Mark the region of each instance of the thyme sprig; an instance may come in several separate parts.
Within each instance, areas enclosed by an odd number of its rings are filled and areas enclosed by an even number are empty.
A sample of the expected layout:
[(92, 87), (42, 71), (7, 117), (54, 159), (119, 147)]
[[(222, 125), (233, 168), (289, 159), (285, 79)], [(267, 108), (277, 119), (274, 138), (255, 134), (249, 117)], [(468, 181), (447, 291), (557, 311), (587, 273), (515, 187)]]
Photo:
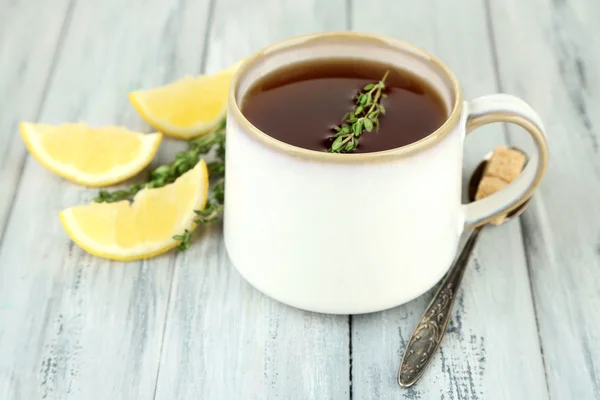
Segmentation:
[[(215, 149), (216, 160), (207, 164), (210, 178), (215, 180), (209, 192), (209, 199), (204, 209), (194, 211), (197, 215), (194, 221), (198, 224), (204, 224), (216, 221), (222, 215), (224, 195), (225, 149), (225, 120), (223, 120), (213, 132), (190, 141), (188, 150), (178, 153), (173, 161), (169, 164), (159, 166), (152, 171), (147, 182), (133, 184), (127, 188), (110, 192), (105, 190), (100, 191), (94, 202), (114, 202), (124, 200), (132, 201), (135, 195), (144, 188), (158, 188), (174, 182), (177, 178), (196, 166), (202, 156), (207, 154)], [(187, 229), (181, 234), (172, 237), (179, 242), (177, 248), (181, 250), (186, 250), (191, 246), (192, 233)]]
[(385, 81), (389, 73), (387, 70), (380, 82), (367, 84), (360, 93), (356, 96), (354, 109), (346, 114), (343, 118), (343, 123), (334, 127), (335, 133), (331, 136), (332, 142), (329, 152), (336, 153), (347, 153), (355, 150), (358, 146), (359, 137), (366, 131), (371, 132), (374, 128), (377, 132), (380, 126), (379, 117), (385, 113), (385, 109), (380, 100), (386, 96), (383, 92), (385, 88)]
[[(209, 195), (209, 199), (204, 209), (202, 210), (195, 210), (196, 216), (194, 222), (197, 224), (208, 224), (216, 221), (222, 216), (224, 205), (224, 179), (222, 176), (213, 184)], [(177, 248), (182, 251), (188, 249), (191, 244), (191, 233), (187, 228), (182, 234), (173, 236), (173, 239), (179, 241)]]
[[(225, 188), (224, 184), (225, 162), (225, 127), (224, 122), (218, 139), (213, 141), (213, 146), (216, 146), (216, 161), (207, 164), (210, 178), (214, 180), (209, 192), (209, 198), (203, 210), (194, 210), (196, 216), (194, 222), (197, 224), (208, 224), (216, 221), (222, 216), (224, 205), (224, 192)], [(173, 239), (179, 241), (177, 248), (182, 251), (186, 250), (190, 247), (192, 238), (191, 232), (186, 229), (182, 234), (173, 236)]]
[(131, 201), (136, 194), (143, 188), (158, 188), (174, 182), (179, 177), (196, 166), (202, 155), (209, 153), (212, 149), (216, 147), (216, 151), (217, 161), (207, 164), (210, 176), (223, 174), (224, 170), (225, 136), (225, 121), (224, 119), (214, 131), (204, 136), (194, 139), (190, 141), (188, 150), (177, 153), (174, 160), (170, 164), (162, 165), (156, 168), (150, 173), (150, 177), (148, 181), (144, 183), (137, 183), (132, 185), (128, 188), (110, 192), (102, 189), (94, 200), (99, 203), (106, 202), (114, 202), (123, 200), (127, 200)]

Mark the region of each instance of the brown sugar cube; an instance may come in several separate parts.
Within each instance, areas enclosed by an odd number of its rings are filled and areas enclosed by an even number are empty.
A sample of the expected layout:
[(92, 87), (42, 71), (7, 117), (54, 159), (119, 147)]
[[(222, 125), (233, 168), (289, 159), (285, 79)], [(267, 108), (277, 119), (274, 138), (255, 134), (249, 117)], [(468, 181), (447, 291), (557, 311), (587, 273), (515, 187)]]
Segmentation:
[[(488, 196), (500, 190), (508, 185), (508, 183), (498, 178), (490, 176), (484, 176), (480, 182), (478, 188), (476, 195), (476, 200), (479, 200)], [(506, 216), (499, 216), (489, 222), (493, 224), (497, 225), (501, 224), (504, 220)]]
[(503, 180), (510, 183), (512, 181), (521, 173), (525, 163), (525, 155), (519, 151), (499, 146), (495, 150), (492, 156), (488, 162), (484, 174), (486, 176), (492, 176)]
[(508, 183), (501, 179), (496, 177), (490, 176), (484, 176), (478, 185), (478, 189), (475, 198), (477, 201), (491, 195), (500, 190), (508, 185)]

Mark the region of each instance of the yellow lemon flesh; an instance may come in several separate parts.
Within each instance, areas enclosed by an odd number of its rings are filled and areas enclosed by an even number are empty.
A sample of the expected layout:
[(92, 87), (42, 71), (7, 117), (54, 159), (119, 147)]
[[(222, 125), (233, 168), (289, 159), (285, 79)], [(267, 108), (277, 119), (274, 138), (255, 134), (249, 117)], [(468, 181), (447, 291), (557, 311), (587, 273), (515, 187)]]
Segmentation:
[(150, 163), (157, 151), (162, 139), (162, 133), (147, 134), (130, 131), (122, 127), (111, 126), (98, 128), (92, 128), (84, 123), (69, 123), (55, 126), (46, 124), (28, 123), (23, 122), (19, 126), (22, 137), (28, 150), (40, 164), (62, 177), (80, 184), (92, 187), (108, 186), (125, 180), (137, 174)]
[(151, 257), (165, 252), (175, 247), (178, 243), (173, 236), (195, 228), (194, 220), (195, 216), (194, 210), (203, 210), (206, 204), (209, 184), (206, 164), (202, 159), (195, 167), (181, 176), (174, 182), (161, 188), (144, 189), (137, 193), (133, 202), (123, 201), (112, 203), (95, 203), (64, 209), (59, 215), (64, 228), (72, 240), (82, 248), (93, 255), (116, 260), (136, 260)]
[(151, 89), (131, 92), (129, 98), (133, 106), (145, 121), (154, 128), (170, 136), (181, 139), (188, 139), (200, 136), (214, 129), (225, 116), (227, 109), (227, 100), (231, 79), (241, 62), (241, 61), (215, 74), (196, 77), (185, 77), (167, 85)]

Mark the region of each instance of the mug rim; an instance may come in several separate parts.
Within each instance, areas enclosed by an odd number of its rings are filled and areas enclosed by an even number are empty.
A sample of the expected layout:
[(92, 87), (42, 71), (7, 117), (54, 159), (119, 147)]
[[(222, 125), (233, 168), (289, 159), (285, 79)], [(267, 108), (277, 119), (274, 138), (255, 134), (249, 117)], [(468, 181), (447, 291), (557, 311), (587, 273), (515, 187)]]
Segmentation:
[[(290, 37), (273, 43), (261, 49), (248, 58), (243, 60), (233, 75), (230, 85), (228, 99), (228, 113), (242, 128), (245, 133), (277, 152), (315, 161), (320, 161), (340, 163), (361, 163), (377, 161), (384, 161), (402, 158), (430, 148), (442, 140), (453, 130), (460, 120), (463, 107), (462, 89), (453, 72), (439, 59), (427, 51), (406, 41), (382, 35), (369, 33), (340, 31), (336, 32), (312, 33)], [(325, 38), (335, 38), (352, 40), (361, 39), (367, 39), (398, 51), (407, 51), (413, 55), (431, 63), (443, 73), (450, 83), (450, 88), (454, 99), (450, 113), (443, 124), (437, 129), (418, 141), (403, 146), (381, 151), (365, 153), (332, 153), (304, 148), (287, 143), (277, 139), (260, 130), (249, 121), (243, 114), (238, 103), (237, 92), (241, 77), (246, 73), (249, 67), (268, 57), (271, 52), (284, 48), (300, 44), (306, 45), (311, 41)]]

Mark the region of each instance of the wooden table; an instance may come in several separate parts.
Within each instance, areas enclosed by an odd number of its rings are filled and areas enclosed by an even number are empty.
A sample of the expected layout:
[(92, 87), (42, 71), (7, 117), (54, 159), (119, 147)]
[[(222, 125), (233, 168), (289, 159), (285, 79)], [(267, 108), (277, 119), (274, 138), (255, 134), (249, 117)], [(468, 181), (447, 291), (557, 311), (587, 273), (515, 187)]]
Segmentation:
[[(600, 3), (596, 0), (492, 0), (430, 1), (396, 0), (361, 2), (354, 0), (1, 0), (0, 5), (0, 391), (0, 399), (227, 399), (532, 399), (577, 400), (600, 399), (600, 53)], [(484, 231), (465, 279), (446, 338), (423, 380), (412, 389), (400, 389), (395, 376), (405, 344), (432, 293), (390, 311), (358, 316), (326, 316), (293, 309), (267, 298), (243, 281), (226, 256), (219, 225), (204, 230), (191, 249), (142, 262), (117, 263), (90, 256), (71, 243), (56, 217), (60, 209), (90, 201), (96, 192), (57, 178), (28, 155), (16, 128), (19, 121), (57, 122), (84, 120), (94, 125), (119, 124), (149, 132), (127, 100), (127, 91), (164, 84), (187, 74), (212, 73), (278, 39), (309, 32), (347, 29), (385, 34), (413, 42), (436, 54), (457, 73), (468, 98), (500, 91), (519, 95), (540, 112), (548, 129), (551, 157), (549, 171), (529, 210), (516, 222)], [(532, 145), (520, 129), (498, 125), (480, 129), (466, 140), (466, 175), (495, 144), (508, 143), (528, 148)], [(161, 147), (160, 159), (165, 161), (183, 144), (170, 140)]]

